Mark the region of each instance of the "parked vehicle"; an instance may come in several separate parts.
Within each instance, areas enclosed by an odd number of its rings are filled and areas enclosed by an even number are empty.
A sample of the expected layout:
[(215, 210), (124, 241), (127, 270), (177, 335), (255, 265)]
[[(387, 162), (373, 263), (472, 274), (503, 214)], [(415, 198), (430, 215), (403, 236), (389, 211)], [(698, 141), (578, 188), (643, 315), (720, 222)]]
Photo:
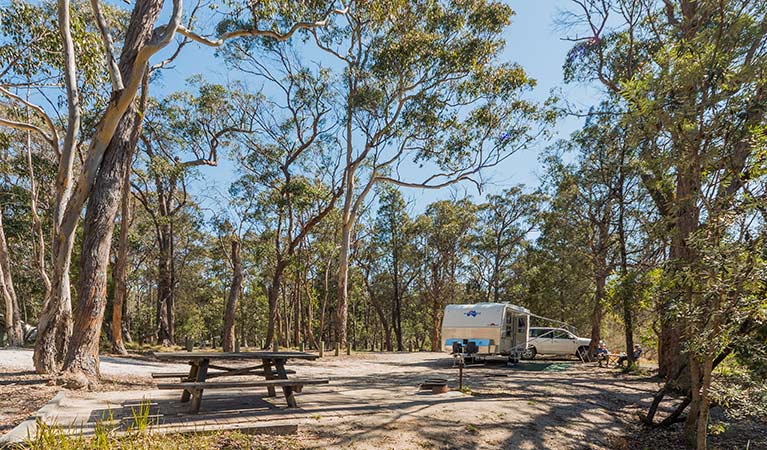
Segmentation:
[(533, 359), (537, 354), (556, 355), (565, 356), (574, 355), (578, 356), (587, 354), (590, 339), (578, 337), (569, 331), (561, 328), (541, 327), (529, 327), (529, 337), (527, 350), (522, 355), (522, 359)]
[(447, 305), (444, 312), (442, 327), (443, 350), (452, 354), (460, 354), (471, 359), (478, 356), (503, 355), (508, 356), (511, 361), (517, 361), (528, 346), (527, 340), (530, 317), (530, 311), (524, 308), (507, 303), (476, 303), (478, 304)]

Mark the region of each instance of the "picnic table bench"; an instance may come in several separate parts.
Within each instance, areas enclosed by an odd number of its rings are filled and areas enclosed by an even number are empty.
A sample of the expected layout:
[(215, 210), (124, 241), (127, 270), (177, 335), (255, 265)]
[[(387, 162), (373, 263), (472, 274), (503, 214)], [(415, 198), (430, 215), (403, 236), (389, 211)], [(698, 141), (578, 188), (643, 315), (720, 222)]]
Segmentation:
[[(329, 379), (289, 379), (287, 374), (295, 374), (295, 371), (286, 369), (285, 364), (288, 359), (314, 360), (318, 356), (301, 352), (158, 352), (153, 354), (158, 360), (170, 362), (187, 361), (190, 366), (189, 373), (152, 373), (152, 377), (157, 379), (180, 378), (179, 382), (158, 383), (158, 389), (182, 389), (181, 402), (188, 402), (191, 398), (191, 413), (199, 412), (204, 390), (261, 387), (266, 387), (268, 397), (275, 397), (275, 387), (281, 387), (289, 408), (297, 407), (294, 393), (301, 392), (304, 385), (328, 384)], [(264, 380), (212, 382), (207, 380), (227, 376), (261, 376)], [(240, 367), (233, 367), (220, 363), (224, 361), (250, 361), (261, 363)]]

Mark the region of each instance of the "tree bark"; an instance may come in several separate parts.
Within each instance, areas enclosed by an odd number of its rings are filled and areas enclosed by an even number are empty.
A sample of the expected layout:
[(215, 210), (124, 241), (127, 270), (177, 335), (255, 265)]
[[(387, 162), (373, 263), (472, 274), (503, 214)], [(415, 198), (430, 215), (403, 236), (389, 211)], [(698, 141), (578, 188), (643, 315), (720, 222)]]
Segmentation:
[[(118, 246), (118, 253), (114, 269), (113, 276), (115, 285), (111, 327), (112, 333), (112, 351), (118, 354), (127, 355), (123, 340), (123, 315), (124, 307), (127, 297), (127, 278), (129, 235), (131, 220), (130, 199), (131, 195), (130, 180), (131, 167), (129, 162), (126, 166), (123, 176), (122, 196), (121, 205), (121, 225)], [(132, 157), (127, 159), (131, 161)]]
[(282, 277), (286, 264), (282, 259), (278, 259), (275, 268), (275, 272), (267, 292), (268, 298), (269, 314), (267, 334), (265, 344), (265, 348), (267, 349), (271, 347), (275, 338), (275, 331), (278, 325), (279, 313), (279, 297)]
[[(137, 113), (133, 94), (124, 112), (120, 115), (113, 133), (101, 159), (88, 202), (83, 232), (79, 297), (75, 328), (77, 332), (73, 336), (64, 364), (65, 377), (76, 388), (94, 383), (99, 375), (98, 347), (106, 302), (106, 277), (115, 218), (120, 200), (124, 173), (131, 161), (129, 157), (138, 140), (143, 115)], [(151, 39), (156, 21), (162, 8), (162, 2), (157, 0), (137, 0), (132, 13), (120, 60), (120, 70), (127, 85), (137, 86), (144, 81), (142, 102), (146, 97), (146, 60), (139, 54), (142, 47)], [(122, 102), (122, 97), (115, 101), (115, 97), (127, 94), (120, 92), (113, 94), (113, 101)], [(142, 79), (132, 79), (138, 75)]]
[(434, 352), (440, 351), (441, 344), (440, 339), (440, 332), (443, 310), (443, 306), (442, 296), (444, 280), (440, 274), (444, 271), (438, 266), (442, 265), (442, 262), (432, 262), (432, 286), (431, 290), (432, 304), (432, 318), (431, 347)]
[[(92, 136), (80, 176), (72, 188), (72, 170), (80, 125), (79, 100), (74, 46), (70, 31), (70, 0), (58, 0), (58, 27), (64, 43), (65, 75), (68, 110), (67, 131), (59, 163), (56, 183), (57, 196), (55, 204), (53, 233), (54, 285), (51, 297), (45, 301), (38, 328), (38, 336), (33, 361), (38, 372), (48, 373), (57, 369), (61, 358), (65, 353), (71, 333), (71, 308), (68, 273), (76, 228), (83, 208), (98, 178), (98, 173), (123, 119), (133, 104), (150, 57), (171, 41), (181, 19), (181, 2), (175, 2), (170, 22), (153, 36), (155, 22), (162, 7), (162, 2), (155, 0), (140, 0), (135, 3), (127, 30), (119, 65), (125, 88), (114, 92), (99, 121)], [(86, 261), (88, 268), (98, 266)], [(97, 311), (80, 311), (81, 315)], [(66, 352), (68, 360), (71, 352)]]
[(375, 298), (374, 293), (369, 281), (369, 272), (366, 272), (364, 279), (369, 299), (380, 321), (386, 351), (392, 352), (393, 348), (392, 330), (383, 307)]
[[(401, 320), (402, 308), (402, 295), (400, 283), (400, 274), (399, 241), (395, 238), (393, 243), (392, 256), (394, 303), (392, 323), (395, 331), (398, 352), (404, 351)], [(397, 223), (393, 224), (394, 234), (392, 235), (397, 236)]]
[[(350, 261), (352, 232), (355, 219), (355, 197), (356, 171), (357, 167), (353, 157), (353, 133), (352, 116), (354, 108), (351, 95), (347, 99), (345, 124), (346, 144), (346, 166), (344, 176), (344, 200), (341, 221), (341, 237), (339, 259), (337, 291), (336, 320), (336, 333), (338, 342), (342, 347), (346, 345), (347, 337), (348, 305), (348, 273)], [(356, 92), (356, 83), (353, 71), (348, 74), (348, 86), (351, 93)]]
[(37, 372), (43, 374), (57, 372), (67, 349), (72, 329), (69, 269), (77, 222), (82, 204), (78, 204), (77, 217), (71, 214), (65, 227), (65, 219), (67, 207), (72, 195), (75, 152), (81, 121), (74, 44), (70, 29), (70, 0), (57, 0), (57, 23), (64, 49), (65, 74), (64, 78), (67, 95), (67, 128), (59, 159), (56, 180), (56, 194), (53, 217), (52, 250), (53, 280), (49, 295), (45, 298), (38, 323), (33, 362)]
[(107, 272), (115, 219), (120, 202), (125, 170), (130, 164), (131, 147), (136, 146), (141, 119), (132, 105), (121, 120), (117, 130), (104, 156), (97, 179), (90, 195), (83, 225), (83, 238), (81, 255), (78, 309), (74, 324), (74, 330), (63, 369), (64, 377), (72, 387), (83, 387), (94, 383), (100, 375), (98, 354), (101, 329), (106, 303)]
[[(677, 185), (674, 209), (675, 223), (672, 238), (670, 258), (678, 275), (676, 298), (671, 300), (687, 305), (692, 303), (693, 290), (690, 282), (684, 280), (684, 269), (692, 269), (697, 265), (699, 256), (689, 245), (689, 238), (697, 230), (699, 222), (699, 212), (697, 204), (700, 192), (700, 165), (699, 156), (696, 148), (689, 148), (681, 154), (677, 177)], [(679, 319), (669, 314), (668, 301), (660, 304), (661, 334), (659, 341), (659, 374), (666, 378), (678, 372), (678, 368), (687, 364), (686, 358), (682, 351), (682, 335), (684, 326)], [(678, 387), (684, 389), (689, 387), (690, 375), (682, 372), (678, 382)]]
[(628, 274), (628, 257), (625, 228), (625, 214), (626, 198), (625, 194), (626, 184), (626, 147), (622, 144), (620, 152), (619, 176), (617, 193), (618, 211), (618, 239), (620, 262), (620, 274), (621, 280), (620, 295), (624, 325), (626, 352), (629, 367), (635, 363), (633, 348), (634, 343), (633, 338), (633, 290), (629, 291), (625, 286)]
[(319, 339), (320, 343), (325, 342), (326, 338), (325, 333), (326, 318), (326, 314), (329, 297), (329, 279), (331, 263), (331, 259), (328, 259), (325, 269), (324, 273), (323, 296), (320, 313), (319, 335)]
[(312, 301), (312, 297), (309, 286), (308, 279), (308, 267), (304, 273), (304, 280), (303, 284), (305, 292), (306, 301), (307, 305), (306, 316), (306, 335), (309, 342), (314, 349), (318, 349), (318, 343), (315, 336), (313, 328), (314, 316)]
[(233, 268), (233, 275), (224, 316), (223, 350), (226, 352), (234, 352), (236, 335), (235, 332), (235, 314), (243, 283), (243, 275), (242, 260), (240, 250), (240, 240), (234, 235), (231, 243), (231, 257)]
[(42, 374), (57, 373), (69, 344), (69, 340), (72, 332), (72, 317), (69, 269), (71, 261), (71, 254), (74, 241), (74, 233), (58, 233), (54, 230), (54, 244), (52, 249), (53, 263), (51, 296), (45, 299), (38, 323), (33, 362), (37, 372)]
[(598, 274), (595, 281), (595, 295), (593, 308), (591, 318), (591, 330), (588, 356), (594, 355), (596, 349), (601, 339), (601, 329), (603, 314), (603, 303), (605, 295), (606, 274), (603, 272)]
[(432, 337), (431, 335), (432, 351), (436, 352), (440, 351), (441, 343), (440, 339), (441, 329), (442, 316), (444, 312), (442, 306), (442, 302), (438, 300), (436, 295), (433, 302), (432, 321)]
[(293, 296), (293, 345), (297, 347), (300, 344), (302, 335), (301, 334), (301, 293), (299, 283), (297, 278), (293, 284), (294, 288), (292, 298)]
[[(351, 211), (345, 211), (344, 216), (341, 233), (341, 243), (339, 259), (338, 278), (338, 295), (336, 309), (336, 331), (338, 342), (342, 348), (346, 346), (347, 340), (348, 306), (348, 274), (350, 261), (351, 243), (353, 220), (351, 217)], [(346, 197), (350, 197), (349, 190)], [(347, 210), (347, 204), (343, 207)], [(348, 205), (349, 209), (352, 206)]]
[(162, 223), (159, 228), (158, 241), (159, 250), (158, 255), (158, 278), (157, 301), (157, 314), (156, 318), (158, 329), (158, 344), (168, 347), (174, 344), (174, 338), (171, 328), (171, 312), (173, 303), (172, 299), (173, 295), (173, 280), (172, 269), (173, 265), (172, 256), (172, 244), (171, 227), (169, 223)]
[(591, 332), (588, 353), (589, 358), (593, 355), (601, 339), (601, 328), (603, 316), (603, 303), (606, 296), (606, 281), (610, 271), (608, 260), (608, 255), (610, 248), (610, 231), (612, 203), (608, 197), (602, 206), (604, 208), (602, 215), (596, 223), (597, 229), (596, 243), (594, 249), (595, 291), (593, 308), (591, 318)]
[(18, 301), (13, 284), (10, 262), (10, 257), (4, 230), (2, 219), (2, 211), (0, 211), (0, 287), (5, 305), (5, 327), (9, 345), (13, 347), (22, 346), (24, 342), (24, 335), (21, 323), (21, 314)]

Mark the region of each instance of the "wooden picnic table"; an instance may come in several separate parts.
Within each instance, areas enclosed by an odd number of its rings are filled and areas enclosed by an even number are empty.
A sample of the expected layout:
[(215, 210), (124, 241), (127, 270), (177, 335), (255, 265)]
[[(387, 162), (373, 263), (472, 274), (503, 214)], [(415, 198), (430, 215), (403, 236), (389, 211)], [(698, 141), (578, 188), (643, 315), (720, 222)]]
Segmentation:
[[(189, 373), (152, 373), (153, 378), (181, 378), (179, 383), (158, 383), (158, 389), (182, 389), (181, 402), (192, 400), (191, 409), (193, 413), (199, 412), (203, 391), (209, 389), (267, 387), (267, 396), (272, 397), (276, 396), (274, 387), (278, 386), (282, 388), (288, 407), (293, 408), (297, 407), (294, 393), (300, 392), (305, 384), (327, 384), (329, 379), (289, 379), (288, 375), (296, 372), (286, 369), (285, 364), (289, 359), (310, 360), (318, 359), (316, 355), (300, 352), (158, 352), (153, 354), (158, 360), (172, 362), (187, 361), (190, 366)], [(225, 376), (259, 376), (265, 379), (254, 381), (211, 382), (210, 379)], [(250, 361), (261, 363), (240, 367), (233, 367), (226, 365), (226, 361)]]

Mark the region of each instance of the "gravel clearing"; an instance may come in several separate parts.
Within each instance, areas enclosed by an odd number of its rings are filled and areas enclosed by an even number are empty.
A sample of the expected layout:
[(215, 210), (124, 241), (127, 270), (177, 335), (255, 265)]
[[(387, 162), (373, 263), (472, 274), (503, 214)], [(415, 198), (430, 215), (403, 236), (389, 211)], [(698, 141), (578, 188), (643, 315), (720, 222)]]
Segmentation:
[[(112, 376), (120, 377), (151, 378), (151, 373), (169, 369), (188, 370), (188, 365), (175, 365), (149, 360), (145, 358), (134, 356), (123, 358), (105, 356), (101, 356), (100, 370), (102, 375), (107, 377)], [(0, 349), (0, 372), (21, 371), (34, 371), (32, 356), (33, 352), (32, 349)]]
[[(456, 393), (426, 399), (419, 394), (418, 385), (428, 378), (447, 378), (452, 389), (457, 389), (457, 371), (447, 354), (423, 353), (356, 353), (350, 356), (326, 357), (316, 361), (297, 361), (289, 365), (303, 376), (330, 378), (332, 383), (322, 388), (306, 389), (306, 402), (312, 393), (327, 390), (339, 401), (323, 411), (312, 411), (299, 439), (303, 447), (314, 448), (383, 450), (420, 448), (447, 449), (607, 449), (638, 450), (649, 448), (677, 449), (684, 447), (679, 431), (648, 430), (637, 425), (637, 413), (646, 410), (660, 381), (649, 372), (641, 375), (626, 375), (615, 369), (604, 369), (572, 360), (568, 361), (538, 359), (509, 368), (503, 360), (467, 368), (463, 374), (467, 395)], [(0, 433), (19, 423), (48, 401), (63, 388), (32, 371), (32, 351), (27, 349), (0, 350)], [(101, 356), (102, 383), (95, 389), (101, 392), (152, 388), (151, 372), (186, 371), (188, 365), (160, 363), (144, 356), (133, 355), (125, 358)], [(727, 431), (711, 438), (711, 449), (767, 449), (764, 424), (743, 421), (732, 425)], [(67, 393), (75, 396), (89, 393), (79, 391)], [(667, 412), (670, 402), (661, 408)]]

